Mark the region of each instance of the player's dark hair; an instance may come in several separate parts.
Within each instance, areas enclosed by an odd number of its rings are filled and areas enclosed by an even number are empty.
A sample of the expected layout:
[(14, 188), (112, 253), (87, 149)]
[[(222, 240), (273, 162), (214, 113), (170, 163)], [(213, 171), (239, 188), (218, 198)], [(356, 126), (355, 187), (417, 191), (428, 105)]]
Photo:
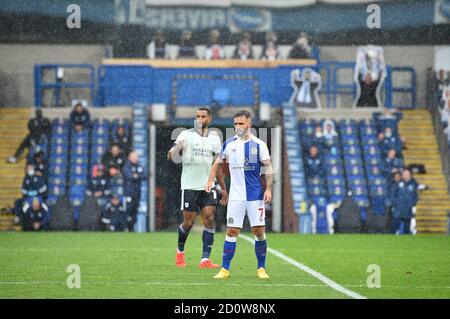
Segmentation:
[(209, 108), (205, 107), (201, 107), (196, 110), (198, 111), (206, 111), (208, 115), (209, 116), (211, 117), (212, 115), (211, 110)]
[(251, 119), (251, 113), (246, 110), (240, 110), (232, 117), (235, 118), (240, 117), (244, 117), (248, 119)]

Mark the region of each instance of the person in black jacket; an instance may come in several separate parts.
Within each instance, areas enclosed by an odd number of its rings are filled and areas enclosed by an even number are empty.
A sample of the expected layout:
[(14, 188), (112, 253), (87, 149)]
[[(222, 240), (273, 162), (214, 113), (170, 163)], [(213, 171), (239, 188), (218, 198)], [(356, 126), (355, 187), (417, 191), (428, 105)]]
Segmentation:
[(84, 108), (82, 104), (78, 103), (77, 105), (76, 103), (74, 110), (71, 112), (70, 117), (70, 122), (72, 127), (79, 132), (88, 127), (89, 127), (90, 123), (90, 114), (88, 110)]
[(311, 48), (308, 42), (308, 38), (306, 33), (304, 32), (303, 32), (298, 35), (296, 42), (292, 45), (292, 48), (289, 54), (289, 58), (292, 59), (307, 59), (311, 57)]
[(28, 134), (21, 143), (13, 156), (8, 158), (8, 163), (16, 163), (25, 149), (27, 148), (29, 149), (34, 146), (38, 145), (42, 140), (46, 138), (50, 135), (51, 125), (49, 119), (44, 117), (41, 109), (36, 109), (35, 114), (35, 118), (29, 119), (27, 127), (28, 125), (29, 132)]
[(111, 137), (110, 141), (110, 145), (117, 144), (126, 157), (132, 150), (132, 139), (129, 133), (127, 135), (125, 128), (125, 126), (121, 125), (117, 127), (117, 131), (116, 134), (112, 134)]
[(128, 228), (131, 232), (135, 224), (140, 202), (141, 192), (141, 183), (146, 177), (144, 168), (140, 165), (137, 152), (133, 151), (129, 155), (128, 159), (123, 168), (124, 186), (124, 191), (125, 195), (131, 199), (129, 210), (128, 224)]
[(105, 230), (114, 231), (122, 231), (127, 230), (127, 222), (128, 212), (127, 201), (125, 197), (117, 194), (113, 192), (109, 200), (102, 210), (101, 217), (101, 221), (105, 228)]
[[(398, 182), (393, 198), (393, 207), (392, 212), (393, 216), (392, 223), (392, 229), (393, 233), (398, 233), (411, 234), (411, 220), (415, 214), (415, 208), (417, 204), (418, 200), (418, 183), (412, 177), (411, 173), (408, 169), (404, 169), (402, 173), (402, 179)], [(403, 223), (403, 229), (401, 226)]]
[(102, 163), (104, 166), (107, 173), (111, 177), (113, 177), (121, 173), (122, 168), (125, 162), (126, 158), (124, 154), (121, 150), (118, 144), (112, 144), (110, 149), (111, 150), (104, 154), (102, 159)]
[(88, 196), (93, 196), (96, 200), (98, 206), (103, 206), (106, 204), (107, 198), (111, 193), (111, 187), (109, 177), (105, 174), (105, 170), (104, 166), (100, 164), (101, 165), (95, 165), (93, 168), (92, 176), (89, 188), (86, 192)]
[(31, 202), (31, 204), (27, 202), (23, 205), (23, 211), (21, 219), (22, 225), (23, 230), (32, 230), (37, 231), (41, 230), (43, 223), (44, 219), (48, 212), (48, 208), (46, 204), (39, 199), (38, 197), (34, 197)]

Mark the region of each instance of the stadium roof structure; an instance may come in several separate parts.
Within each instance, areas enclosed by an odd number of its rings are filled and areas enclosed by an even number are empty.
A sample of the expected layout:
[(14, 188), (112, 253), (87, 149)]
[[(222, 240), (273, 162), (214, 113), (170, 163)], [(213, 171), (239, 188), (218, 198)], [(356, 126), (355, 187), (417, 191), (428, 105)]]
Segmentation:
[[(190, 1), (182, 0), (145, 0), (145, 4), (148, 6), (194, 6), (217, 7), (221, 7), (225, 8), (235, 6), (261, 7), (272, 8), (282, 8), (299, 7), (313, 5), (318, 3), (327, 4), (341, 4), (346, 5), (350, 4), (373, 3), (373, 0), (276, 0), (278, 1), (270, 0), (226, 0), (214, 2), (213, 3), (209, 0), (188, 0)], [(381, 0), (376, 2), (387, 2), (392, 0)]]

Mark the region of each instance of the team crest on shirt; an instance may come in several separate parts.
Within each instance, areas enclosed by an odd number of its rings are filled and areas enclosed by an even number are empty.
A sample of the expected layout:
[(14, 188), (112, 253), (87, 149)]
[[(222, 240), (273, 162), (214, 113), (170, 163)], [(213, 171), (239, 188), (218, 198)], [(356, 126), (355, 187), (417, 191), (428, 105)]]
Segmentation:
[(251, 153), (252, 155), (256, 155), (257, 153), (257, 148), (256, 147), (252, 147), (251, 149)]

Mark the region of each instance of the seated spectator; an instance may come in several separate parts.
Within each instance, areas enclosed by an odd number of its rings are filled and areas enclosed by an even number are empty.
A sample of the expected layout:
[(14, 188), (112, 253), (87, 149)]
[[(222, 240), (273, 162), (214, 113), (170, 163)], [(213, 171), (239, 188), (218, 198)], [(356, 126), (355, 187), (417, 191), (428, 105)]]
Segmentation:
[(105, 230), (114, 231), (121, 231), (128, 230), (128, 225), (127, 221), (128, 213), (127, 201), (125, 197), (117, 194), (113, 193), (106, 204), (103, 208), (101, 214), (101, 222), (104, 226)]
[(441, 114), (441, 121), (443, 125), (443, 127), (447, 127), (448, 125), (449, 118), (450, 112), (450, 99), (448, 99), (441, 110), (440, 108), (439, 110)]
[(296, 42), (293, 44), (291, 49), (289, 53), (289, 58), (292, 59), (307, 59), (311, 57), (311, 48), (308, 42), (309, 42), (307, 34), (305, 32), (301, 32), (297, 38)]
[(382, 155), (382, 159), (386, 157), (389, 150), (394, 149), (399, 157), (401, 154), (403, 147), (403, 143), (400, 138), (394, 135), (391, 128), (387, 127), (384, 131), (384, 133), (380, 133), (379, 136), (379, 140), (380, 150)]
[(45, 218), (48, 213), (48, 206), (37, 197), (35, 197), (31, 200), (31, 204), (27, 202), (23, 205), (22, 214), (20, 219), (22, 225), (22, 229), (26, 231), (30, 230), (37, 231), (41, 230)]
[(90, 125), (90, 114), (88, 110), (80, 103), (77, 103), (74, 108), (70, 115), (70, 123), (73, 128), (77, 131), (80, 132), (84, 129), (89, 127)]
[(34, 166), (34, 169), (37, 176), (41, 176), (44, 180), (46, 184), (47, 183), (48, 177), (48, 164), (42, 151), (39, 151), (35, 153), (32, 165)]
[(109, 196), (111, 192), (111, 188), (109, 179), (105, 172), (104, 166), (100, 164), (101, 165), (94, 165), (92, 173), (92, 177), (90, 183), (90, 185), (86, 193), (89, 196), (95, 196), (98, 206), (104, 206), (107, 200), (107, 196)]
[(324, 177), (326, 173), (323, 161), (319, 154), (319, 151), (317, 147), (313, 145), (309, 148), (309, 153), (306, 158), (305, 165), (305, 174), (307, 178)]
[(399, 172), (399, 173), (403, 171), (404, 167), (404, 163), (402, 159), (397, 157), (397, 154), (395, 149), (390, 149), (387, 153), (387, 157), (384, 159), (382, 168), (383, 174), (388, 181), (391, 178), (392, 174)]
[(169, 46), (166, 40), (164, 32), (162, 30), (158, 30), (153, 38), (153, 39), (147, 48), (147, 56), (151, 59), (168, 59), (169, 57)]
[(129, 133), (126, 132), (125, 126), (121, 125), (117, 126), (117, 130), (116, 134), (111, 134), (110, 145), (117, 144), (126, 157), (132, 150), (132, 140)]
[(178, 55), (178, 59), (186, 59), (184, 58), (190, 59), (194, 59), (198, 58), (196, 56), (195, 45), (192, 38), (192, 32), (187, 30), (182, 32), (180, 47)]
[(124, 186), (124, 191), (125, 195), (131, 199), (129, 210), (128, 223), (128, 230), (133, 231), (139, 207), (141, 195), (141, 183), (146, 177), (144, 168), (139, 164), (139, 160), (137, 152), (134, 151), (129, 154), (128, 159), (123, 168)]
[(219, 43), (220, 38), (220, 34), (218, 30), (211, 30), (209, 34), (209, 38), (207, 46), (205, 53), (205, 59), (208, 60), (224, 59), (225, 58), (225, 54), (223, 46)]
[(413, 225), (414, 229), (412, 229), (411, 224), (412, 220), (415, 216), (416, 207), (418, 200), (418, 185), (412, 176), (410, 170), (406, 169), (402, 173), (402, 179), (397, 185), (393, 198), (393, 203), (392, 211), (393, 215), (392, 224), (392, 232), (397, 234), (399, 233), (408, 234), (415, 233), (415, 226)]
[(447, 77), (447, 72), (444, 71), (446, 70), (440, 69), (438, 73), (437, 73), (435, 89), (437, 101), (438, 101), (438, 104), (442, 106), (444, 101), (443, 100), (444, 94), (443, 96), (444, 90), (450, 83), (449, 79)]
[(448, 104), (448, 102), (450, 99), (450, 84), (447, 85), (447, 86), (443, 88), (441, 101), (440, 105), (442, 106), (446, 104)]
[(30, 149), (36, 146), (44, 139), (48, 138), (50, 134), (51, 126), (49, 119), (44, 117), (41, 109), (36, 109), (35, 114), (35, 118), (30, 119), (27, 124), (29, 132), (21, 143), (13, 156), (8, 158), (7, 162), (12, 163), (16, 163), (25, 149), (27, 148)]
[(277, 38), (276, 34), (272, 32), (268, 32), (266, 35), (266, 41), (262, 51), (261, 59), (263, 60), (272, 61), (280, 59), (280, 55), (277, 42)]
[(249, 59), (253, 59), (253, 51), (252, 44), (250, 40), (250, 34), (246, 31), (243, 35), (242, 39), (237, 45), (235, 49), (234, 56), (235, 59), (245, 60)]
[(22, 188), (22, 193), (25, 200), (34, 197), (39, 196), (46, 200), (47, 192), (47, 186), (45, 182), (44, 177), (38, 175), (35, 170), (33, 165), (30, 164), (26, 166), (26, 174), (23, 181)]
[(326, 144), (328, 148), (332, 146), (337, 144), (337, 141), (338, 135), (335, 129), (335, 125), (333, 121), (329, 120), (325, 120), (323, 124), (323, 135), (325, 140), (325, 144)]
[(103, 155), (102, 162), (103, 166), (104, 165), (106, 171), (109, 175), (111, 177), (121, 174), (121, 170), (125, 162), (125, 156), (118, 145), (116, 144), (112, 144), (110, 150)]

